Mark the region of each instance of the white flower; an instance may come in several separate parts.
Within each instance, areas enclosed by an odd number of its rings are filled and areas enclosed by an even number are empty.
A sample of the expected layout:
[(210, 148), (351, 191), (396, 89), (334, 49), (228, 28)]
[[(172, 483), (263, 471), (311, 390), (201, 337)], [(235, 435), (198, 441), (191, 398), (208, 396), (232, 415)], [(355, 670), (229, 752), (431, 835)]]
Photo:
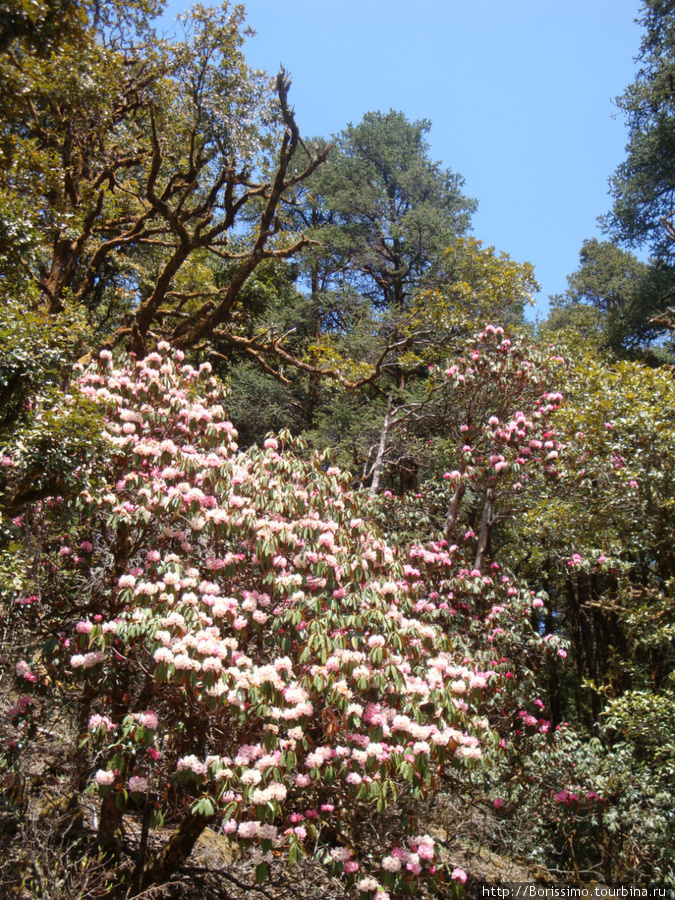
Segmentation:
[(397, 872), (402, 868), (402, 864), (400, 859), (392, 856), (387, 856), (382, 861), (382, 867), (385, 871), (392, 872)]
[(108, 786), (113, 784), (115, 779), (115, 773), (111, 771), (107, 770), (99, 769), (96, 773), (94, 777), (97, 784), (101, 786)]
[(146, 792), (148, 788), (148, 781), (146, 778), (138, 776), (133, 776), (129, 779), (128, 784), (129, 790), (133, 792)]

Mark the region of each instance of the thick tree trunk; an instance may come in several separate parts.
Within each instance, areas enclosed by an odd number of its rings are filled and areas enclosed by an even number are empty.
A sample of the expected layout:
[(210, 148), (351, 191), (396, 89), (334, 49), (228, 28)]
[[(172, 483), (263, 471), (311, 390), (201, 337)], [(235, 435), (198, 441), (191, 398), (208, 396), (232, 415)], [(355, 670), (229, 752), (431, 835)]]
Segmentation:
[(112, 792), (104, 797), (101, 808), (97, 840), (102, 851), (107, 855), (116, 859), (119, 855), (122, 845), (121, 814), (116, 805), (114, 792)]
[(69, 286), (73, 276), (77, 260), (76, 248), (74, 242), (66, 239), (56, 239), (54, 246), (54, 250), (50, 270), (42, 285), (44, 292), (47, 297), (47, 311), (49, 315), (57, 315), (63, 308), (63, 291)]
[(403, 456), (398, 461), (397, 466), (399, 473), (400, 484), (399, 493), (402, 496), (409, 492), (417, 489), (418, 485), (418, 474), (419, 466), (413, 457), (409, 456)]
[(165, 883), (185, 862), (189, 857), (197, 840), (206, 828), (213, 817), (200, 814), (188, 814), (169, 840), (144, 871), (140, 884), (142, 891), (154, 885)]
[[(155, 893), (149, 889), (167, 883), (188, 859), (198, 839), (214, 817), (200, 814), (193, 815), (188, 813), (179, 826), (161, 850), (150, 858), (143, 870), (139, 871), (147, 844), (146, 821), (149, 826), (149, 817), (144, 820), (141, 841), (142, 846), (137, 857), (136, 866), (129, 865), (118, 870), (115, 884), (111, 886), (104, 900), (132, 900), (132, 897)], [(114, 796), (110, 794), (106, 800)]]

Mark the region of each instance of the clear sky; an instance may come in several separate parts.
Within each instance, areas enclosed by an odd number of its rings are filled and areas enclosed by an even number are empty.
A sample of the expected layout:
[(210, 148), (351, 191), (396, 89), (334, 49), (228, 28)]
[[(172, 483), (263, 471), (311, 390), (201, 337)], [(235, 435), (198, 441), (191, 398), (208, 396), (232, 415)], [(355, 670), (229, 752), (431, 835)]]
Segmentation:
[[(415, 4), (409, 0), (246, 0), (247, 23), (258, 33), (245, 44), (248, 64), (276, 74), (281, 63), (292, 75), (291, 99), (302, 134), (328, 136), (361, 119), (366, 111), (402, 110), (409, 119), (431, 119), (431, 156), (465, 177), (465, 193), (479, 201), (474, 221), (474, 236), (519, 260), (533, 262), (542, 290), (537, 299), (537, 310), (546, 313), (549, 295), (566, 290), (566, 276), (576, 268), (582, 240), (600, 235), (595, 218), (609, 209), (608, 178), (623, 158), (627, 131), (613, 100), (634, 78), (641, 31), (635, 21), (640, 9), (639, 0), (420, 0)], [(175, 15), (190, 4), (181, 0), (170, 0), (170, 14)]]

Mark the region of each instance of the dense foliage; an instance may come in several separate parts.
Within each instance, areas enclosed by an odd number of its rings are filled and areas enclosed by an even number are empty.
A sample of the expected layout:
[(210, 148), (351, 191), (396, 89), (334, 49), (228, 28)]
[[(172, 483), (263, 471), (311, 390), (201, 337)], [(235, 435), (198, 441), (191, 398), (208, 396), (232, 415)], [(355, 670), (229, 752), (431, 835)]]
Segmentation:
[[(532, 269), (469, 235), (474, 202), (464, 195), (462, 176), (430, 158), (428, 121), (409, 122), (400, 111), (372, 112), (331, 138), (302, 139), (289, 99), (289, 81), (249, 69), (242, 53), (244, 9), (194, 7), (180, 39), (157, 37), (153, 2), (12, 2), (0, 16), (0, 505), (3, 715), (0, 724), (0, 885), (30, 898), (238, 897), (250, 891), (371, 898), (462, 895), (468, 881), (506, 877), (481, 869), (483, 849), (524, 878), (638, 882), (675, 880), (674, 551), (675, 394), (667, 329), (673, 329), (668, 139), (674, 18), (671, 2), (645, 0), (640, 73), (620, 102), (629, 115), (628, 159), (614, 177), (609, 241), (586, 241), (568, 292), (536, 330), (523, 317), (536, 285)], [(654, 256), (644, 263), (629, 252), (646, 241)]]

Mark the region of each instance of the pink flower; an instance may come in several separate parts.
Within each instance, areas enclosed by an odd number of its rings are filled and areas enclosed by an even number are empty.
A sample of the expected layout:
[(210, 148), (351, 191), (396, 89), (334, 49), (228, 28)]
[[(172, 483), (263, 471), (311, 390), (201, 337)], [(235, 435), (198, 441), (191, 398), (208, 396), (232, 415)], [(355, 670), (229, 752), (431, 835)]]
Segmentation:
[(465, 884), (467, 880), (467, 873), (461, 868), (454, 868), (451, 874), (451, 879), (461, 882), (463, 884)]
[(345, 873), (348, 874), (352, 874), (359, 870), (359, 864), (354, 860), (345, 860), (343, 864)]
[(238, 833), (242, 838), (250, 839), (257, 836), (258, 832), (259, 824), (257, 821), (246, 821), (238, 824)]
[(190, 771), (197, 776), (202, 776), (207, 774), (207, 766), (193, 755), (189, 755), (178, 760), (176, 766), (177, 772), (185, 769)]
[(96, 783), (100, 786), (109, 786), (113, 784), (115, 780), (115, 773), (111, 771), (99, 769), (96, 773), (94, 777)]
[(89, 719), (88, 726), (89, 730), (95, 730), (101, 728), (105, 731), (109, 731), (115, 727), (112, 721), (106, 716), (102, 716), (98, 714), (92, 714)]
[(133, 776), (129, 779), (128, 784), (129, 790), (133, 792), (146, 792), (148, 788), (148, 781), (146, 778), (138, 776)]
[(417, 851), (420, 858), (426, 861), (433, 860), (434, 856), (434, 850), (433, 845), (424, 843), (426, 844), (420, 844)]
[(493, 801), (493, 805), (495, 809), (498, 809), (503, 807), (505, 802), (503, 799), (498, 797)]
[(158, 726), (158, 717), (152, 710), (140, 713), (134, 714), (134, 718), (144, 727), (150, 730), (156, 730)]
[[(105, 661), (105, 653), (98, 651), (85, 653), (82, 659), (82, 665), (86, 668), (90, 668)], [(75, 667), (73, 662), (74, 656), (71, 659), (71, 665)]]

